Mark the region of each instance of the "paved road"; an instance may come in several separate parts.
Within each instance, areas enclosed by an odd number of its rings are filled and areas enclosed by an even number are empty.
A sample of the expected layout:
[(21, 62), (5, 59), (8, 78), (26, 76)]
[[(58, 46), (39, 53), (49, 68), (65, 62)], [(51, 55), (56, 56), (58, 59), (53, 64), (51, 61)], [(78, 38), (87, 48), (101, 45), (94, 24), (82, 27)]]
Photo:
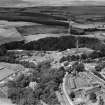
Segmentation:
[(67, 72), (63, 80), (63, 92), (66, 99), (65, 98), (66, 102), (66, 105), (74, 105), (68, 94), (67, 95), (66, 87), (65, 83), (67, 82), (68, 73)]

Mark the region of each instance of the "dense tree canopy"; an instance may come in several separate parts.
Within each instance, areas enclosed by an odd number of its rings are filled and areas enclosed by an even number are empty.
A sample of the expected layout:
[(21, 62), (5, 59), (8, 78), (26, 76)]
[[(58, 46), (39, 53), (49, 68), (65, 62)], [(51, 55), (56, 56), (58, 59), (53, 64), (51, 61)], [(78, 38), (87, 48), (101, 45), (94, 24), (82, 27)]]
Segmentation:
[[(8, 85), (9, 90), (8, 91), (8, 97), (15, 103), (20, 104), (21, 102), (21, 105), (36, 105), (41, 100), (47, 103), (48, 104), (52, 105), (57, 104), (59, 104), (57, 97), (56, 99), (55, 91), (59, 89), (59, 84), (62, 83), (62, 80), (64, 76), (65, 72), (66, 71), (62, 68), (56, 69), (52, 69), (50, 64), (47, 61), (47, 63), (45, 62), (44, 64), (44, 62), (40, 64), (35, 68), (33, 68), (33, 70), (31, 72), (30, 76), (22, 75), (24, 74), (19, 75), (17, 79), (13, 81), (9, 81), (7, 87)], [(32, 81), (36, 81), (38, 85), (36, 90), (34, 91), (30, 88), (29, 87), (29, 83)]]

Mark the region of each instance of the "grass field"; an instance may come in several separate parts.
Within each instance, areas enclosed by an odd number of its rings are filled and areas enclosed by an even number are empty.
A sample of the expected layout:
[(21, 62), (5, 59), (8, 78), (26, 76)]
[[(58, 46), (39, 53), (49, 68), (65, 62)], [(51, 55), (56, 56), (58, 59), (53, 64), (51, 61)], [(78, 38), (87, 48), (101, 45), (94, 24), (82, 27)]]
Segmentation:
[(0, 81), (2, 81), (2, 80), (16, 72), (16, 71), (23, 70), (22, 66), (20, 66), (16, 64), (12, 64), (0, 62), (0, 68), (4, 68), (2, 69), (0, 69)]
[(5, 98), (7, 99), (3, 98), (0, 98), (0, 105), (14, 105), (16, 104), (12, 104), (12, 103), (9, 99)]
[(23, 40), (23, 39), (19, 33), (14, 29), (3, 29), (3, 31), (0, 31), (0, 45), (6, 43), (8, 43), (12, 41), (19, 41)]
[(17, 30), (24, 36), (32, 35), (39, 34), (44, 34), (49, 33), (56, 34), (63, 33), (67, 33), (67, 28), (62, 26), (58, 26), (44, 25), (39, 24), (35, 25), (25, 26), (17, 27)]
[[(38, 22), (51, 24), (51, 21), (55, 23), (53, 24), (56, 24), (55, 20), (67, 20), (68, 15), (69, 16), (71, 16), (75, 17), (76, 21), (87, 22), (87, 20), (92, 19), (93, 19), (94, 22), (94, 19), (100, 21), (98, 20), (103, 21), (105, 20), (105, 11), (104, 13), (105, 7), (103, 6), (60, 6), (56, 7), (58, 6), (53, 7), (49, 6), (44, 6), (42, 7), (38, 7), (16, 8), (5, 8), (1, 7), (0, 10), (0, 18), (1, 20), (4, 16), (4, 19), (16, 21), (15, 20), (19, 21), (17, 20), (29, 21), (36, 22), (34, 21)], [(7, 17), (9, 18), (6, 18)]]
[(64, 33), (60, 34), (53, 34), (47, 33), (45, 34), (38, 34), (34, 35), (24, 36), (26, 43), (33, 41), (37, 41), (37, 40), (49, 37), (56, 37), (67, 36), (71, 36), (68, 34), (62, 34)]
[[(73, 6), (51, 7), (50, 6), (44, 7), (44, 6), (42, 7), (16, 8), (6, 8), (0, 7), (0, 20), (2, 20), (2, 19), (10, 21), (10, 23), (7, 23), (3, 22), (3, 24), (5, 24), (5, 32), (1, 31), (0, 34), (0, 43), (2, 44), (8, 42), (21, 40), (25, 39), (27, 43), (28, 42), (36, 40), (43, 38), (50, 37), (54, 37), (67, 36), (68, 28), (68, 23), (63, 21), (67, 21), (67, 18), (70, 17), (73, 19), (74, 19), (75, 23), (73, 23), (73, 27), (85, 29), (83, 28), (94, 28), (96, 25), (105, 24), (105, 22), (103, 22), (105, 17), (105, 12), (104, 14), (105, 7), (103, 6)], [(85, 35), (80, 37), (88, 37), (92, 38), (96, 36), (92, 33), (89, 33)], [(101, 34), (101, 36), (97, 34), (96, 37), (102, 39), (104, 39), (104, 35), (102, 36)], [(24, 23), (24, 25), (22, 26), (23, 23), (17, 23), (21, 21), (32, 22), (30, 23)], [(21, 34), (19, 38), (15, 37), (13, 37), (17, 35), (15, 34)], [(98, 19), (98, 22), (94, 22), (94, 20), (91, 20), (91, 19), (95, 19), (97, 21)], [(14, 23), (11, 23), (11, 21), (13, 22), (14, 20)], [(15, 27), (17, 28), (15, 30), (14, 26)], [(6, 36), (5, 38), (4, 40), (4, 36)], [(9, 26), (10, 28), (6, 27)], [(88, 20), (90, 19), (90, 21)], [(13, 28), (11, 28), (12, 26)], [(7, 37), (8, 36), (10, 37)], [(26, 37), (23, 37), (24, 36)], [(95, 23), (95, 25), (94, 24)]]

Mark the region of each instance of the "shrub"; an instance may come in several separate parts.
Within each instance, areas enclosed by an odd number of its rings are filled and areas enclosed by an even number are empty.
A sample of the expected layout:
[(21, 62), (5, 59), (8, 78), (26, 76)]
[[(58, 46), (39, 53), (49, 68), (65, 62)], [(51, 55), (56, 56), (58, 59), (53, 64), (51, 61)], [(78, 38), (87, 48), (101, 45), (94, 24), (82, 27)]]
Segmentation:
[(81, 57), (81, 59), (85, 60), (86, 59), (89, 57), (85, 54), (82, 54)]
[(90, 99), (92, 102), (96, 102), (97, 101), (97, 97), (95, 93), (90, 93)]
[(75, 62), (72, 66), (74, 70), (76, 70), (78, 72), (83, 72), (85, 69), (85, 67), (83, 63)]
[(0, 56), (2, 56), (6, 54), (7, 53), (7, 49), (3, 46), (1, 46), (0, 49)]
[[(62, 68), (56, 69), (52, 69), (50, 65), (50, 62), (45, 61), (40, 64), (35, 68), (31, 71), (31, 75), (30, 76), (24, 75), (20, 75), (16, 80), (12, 81), (9, 82), (7, 86), (8, 86), (9, 90), (8, 91), (8, 97), (15, 103), (20, 104), (21, 102), (21, 105), (37, 105), (38, 101), (39, 103), (41, 99), (42, 100), (48, 104), (52, 105), (56, 104), (60, 104), (59, 103), (56, 96), (55, 91), (57, 91), (59, 88), (60, 83), (62, 83), (63, 78), (65, 74), (65, 70)], [(34, 83), (34, 81), (38, 83), (37, 89), (35, 91), (28, 88), (29, 84), (32, 80)]]
[(101, 63), (99, 63), (99, 64), (95, 66), (95, 70), (99, 72), (101, 72), (102, 69), (105, 68), (105, 63), (103, 62)]
[(75, 93), (73, 92), (71, 92), (69, 96), (71, 99), (75, 98)]

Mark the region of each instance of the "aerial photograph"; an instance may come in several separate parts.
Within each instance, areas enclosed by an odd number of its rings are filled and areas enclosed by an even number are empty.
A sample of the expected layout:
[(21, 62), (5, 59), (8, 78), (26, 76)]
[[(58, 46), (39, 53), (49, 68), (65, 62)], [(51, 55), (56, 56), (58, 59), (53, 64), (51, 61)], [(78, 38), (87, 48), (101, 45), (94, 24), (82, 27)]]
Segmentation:
[(105, 0), (0, 0), (0, 105), (105, 105)]

